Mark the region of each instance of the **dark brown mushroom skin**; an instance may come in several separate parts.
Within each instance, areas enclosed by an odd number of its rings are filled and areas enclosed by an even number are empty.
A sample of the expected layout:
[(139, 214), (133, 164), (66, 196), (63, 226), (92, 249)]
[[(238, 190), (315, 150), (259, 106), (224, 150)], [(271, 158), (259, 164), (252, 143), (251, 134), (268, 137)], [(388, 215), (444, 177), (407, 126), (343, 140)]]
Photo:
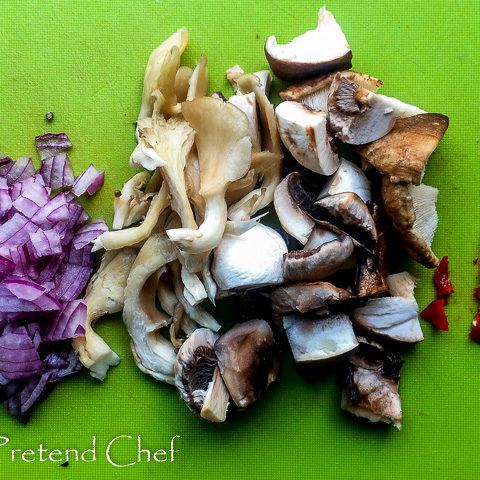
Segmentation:
[(383, 276), (377, 267), (375, 258), (367, 253), (365, 253), (360, 259), (357, 265), (355, 282), (354, 285), (354, 292), (357, 297), (364, 298), (388, 291), (388, 286)]
[(277, 378), (279, 365), (278, 361), (276, 344), (272, 329), (265, 320), (255, 319), (234, 326), (217, 340), (214, 347), (222, 377), (232, 399), (238, 407), (244, 408), (257, 400), (273, 381)]
[(349, 70), (352, 66), (352, 62), (351, 62), (353, 55), (350, 49), (344, 56), (325, 62), (312, 63), (294, 62), (276, 59), (269, 54), (265, 45), (264, 49), (267, 60), (272, 70), (277, 77), (284, 80), (294, 81), (311, 77), (322, 74), (330, 73), (336, 70)]

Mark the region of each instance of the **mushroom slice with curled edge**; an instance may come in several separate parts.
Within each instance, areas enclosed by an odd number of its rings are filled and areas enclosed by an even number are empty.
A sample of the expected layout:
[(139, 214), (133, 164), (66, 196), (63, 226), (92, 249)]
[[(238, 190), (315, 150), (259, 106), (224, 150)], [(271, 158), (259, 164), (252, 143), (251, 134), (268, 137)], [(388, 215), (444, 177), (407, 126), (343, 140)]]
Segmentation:
[(346, 192), (327, 196), (318, 200), (310, 206), (307, 206), (307, 213), (318, 223), (338, 233), (343, 233), (350, 236), (355, 243), (369, 252), (373, 254), (375, 250), (377, 238), (375, 223), (371, 215), (367, 206), (357, 194), (350, 192)]
[(412, 183), (416, 186), (420, 184), (427, 161), (443, 137), (449, 125), (449, 119), (445, 115), (433, 113), (425, 113), (404, 118), (399, 118), (389, 133), (383, 137), (371, 143), (357, 147), (357, 152), (375, 168), (395, 183), (402, 182)]
[(291, 252), (284, 255), (283, 272), (284, 278), (291, 281), (319, 281), (332, 275), (340, 269), (352, 255), (354, 251), (354, 245), (352, 240), (347, 235), (341, 235), (339, 238), (326, 243), (312, 250), (303, 250)]
[(297, 366), (338, 360), (347, 355), (351, 354), (358, 346), (358, 345), (349, 316), (343, 313), (333, 314), (323, 318), (311, 316), (307, 317), (296, 315), (283, 316), (283, 325)]
[(91, 279), (87, 288), (85, 296), (87, 303), (87, 316), (85, 332), (85, 337), (73, 338), (73, 346), (82, 364), (90, 370), (90, 375), (104, 381), (109, 367), (118, 365), (120, 358), (93, 329), (94, 322), (103, 315), (120, 312), (124, 304), (124, 289), (126, 285), (129, 272), (137, 254), (137, 250), (130, 248), (126, 248), (118, 251), (105, 252), (99, 269)]
[(354, 298), (347, 290), (336, 287), (330, 283), (321, 282), (292, 284), (276, 289), (271, 296), (273, 310), (282, 314), (292, 312), (296, 310), (302, 313), (320, 309), (332, 305), (336, 305), (345, 303)]
[(193, 74), (193, 70), (187, 66), (180, 66), (176, 73), (174, 87), (176, 96), (178, 102), (182, 102), (186, 100), (188, 91), (190, 84), (190, 80)]
[(154, 194), (153, 192), (147, 193), (142, 191), (142, 187), (147, 183), (150, 177), (150, 173), (145, 171), (136, 174), (128, 181), (124, 184), (121, 191), (115, 191), (114, 208), (114, 215), (112, 227), (116, 230), (127, 227), (143, 218), (147, 212)]
[(261, 142), (259, 121), (257, 111), (257, 105), (254, 91), (244, 95), (233, 95), (227, 100), (244, 112), (248, 119), (249, 123), (249, 134), (252, 145), (252, 152), (259, 152), (261, 149)]
[(299, 180), (299, 175), (296, 171), (286, 176), (275, 190), (274, 197), (274, 204), (277, 215), (284, 230), (305, 245), (316, 223), (296, 204), (293, 195)]
[(204, 219), (198, 230), (190, 228), (167, 229), (167, 236), (181, 249), (188, 253), (200, 253), (209, 252), (219, 244), (223, 235), (227, 218), (227, 205), (225, 199), (225, 193), (230, 182), (240, 179), (248, 172), (251, 162), (251, 144), (248, 134), (248, 119), (242, 111), (230, 103), (210, 97), (203, 97), (182, 103), (182, 112), (185, 118), (196, 131), (195, 140), (197, 148), (199, 161), (201, 184), (200, 194), (204, 197), (206, 203)]
[(287, 101), (279, 104), (275, 111), (279, 133), (283, 143), (297, 161), (302, 165), (310, 170), (323, 175), (331, 175), (338, 169), (339, 161), (337, 154), (333, 151), (331, 141), (333, 140), (327, 130), (327, 117), (325, 112), (315, 111), (300, 103)]
[(392, 130), (397, 119), (425, 113), (426, 112), (414, 106), (406, 104), (394, 98), (388, 97), (374, 93), (337, 74), (330, 88), (328, 99), (328, 117), (329, 127), (341, 141), (351, 144), (360, 145), (372, 142), (384, 136)]
[(312, 250), (317, 248), (326, 243), (339, 238), (338, 234), (326, 228), (319, 225), (315, 225), (309, 237), (307, 242), (304, 247), (304, 250)]
[(236, 289), (249, 289), (284, 283), (282, 272), (283, 255), (287, 253), (288, 249), (281, 235), (271, 228), (261, 224), (258, 224), (240, 235), (225, 234), (219, 245), (215, 250), (211, 270), (214, 279), (220, 289), (224, 291)]
[(356, 194), (367, 204), (371, 203), (371, 185), (364, 172), (355, 164), (343, 158), (342, 157), (339, 167), (333, 176), (329, 178), (323, 187), (318, 197), (319, 198), (340, 193), (352, 192)]
[(207, 59), (206, 55), (202, 54), (200, 62), (196, 61), (196, 67), (192, 75), (189, 80), (189, 88), (188, 88), (186, 100), (189, 101), (193, 100), (193, 99), (206, 96), (208, 87), (208, 78)]
[(175, 363), (175, 383), (180, 393), (181, 397), (186, 403), (190, 410), (205, 419), (216, 422), (224, 422), (226, 417), (229, 399), (229, 394), (220, 374), (214, 349), (214, 345), (219, 336), (208, 329), (201, 328), (194, 331), (190, 337), (185, 341), (178, 351)]
[(388, 287), (385, 279), (377, 267), (375, 258), (367, 253), (361, 256), (357, 264), (355, 281), (354, 286), (354, 292), (357, 297), (362, 298), (369, 297), (387, 291)]
[(382, 195), (385, 212), (390, 219), (394, 228), (400, 236), (403, 247), (413, 259), (428, 268), (434, 268), (439, 264), (439, 260), (433, 252), (430, 246), (434, 236), (438, 221), (435, 205), (438, 193), (437, 189), (423, 184), (416, 186), (404, 183), (393, 183), (384, 175), (382, 185)]
[(218, 360), (218, 366), (223, 379), (232, 399), (238, 407), (244, 408), (257, 400), (267, 389), (270, 384), (277, 379), (279, 366), (277, 348), (272, 329), (265, 320), (255, 319), (234, 326), (224, 334), (216, 341), (214, 350)]
[(357, 352), (346, 360), (340, 375), (340, 379), (343, 387), (341, 405), (342, 409), (358, 417), (365, 418), (372, 422), (380, 422), (391, 423), (400, 430), (402, 415), (401, 398), (398, 392), (398, 387), (400, 376), (400, 370), (403, 362), (394, 352), (387, 352), (382, 346), (375, 342), (369, 341), (362, 337), (358, 337), (359, 345)]
[(157, 232), (151, 235), (140, 250), (130, 272), (125, 290), (125, 299), (123, 311), (123, 320), (130, 335), (132, 352), (136, 363), (140, 370), (159, 380), (169, 383), (174, 384), (174, 372), (175, 354), (173, 345), (157, 331), (161, 328), (168, 325), (171, 319), (157, 310), (155, 306), (155, 298), (158, 278), (152, 278), (157, 271), (165, 268), (168, 263), (176, 259), (176, 253), (171, 243), (165, 235)]
[(342, 68), (351, 68), (352, 53), (341, 28), (331, 13), (323, 7), (319, 10), (317, 28), (292, 39), (288, 44), (278, 45), (275, 36), (268, 37), (265, 46), (265, 54), (270, 67), (277, 77), (287, 80), (296, 80), (311, 76), (333, 71)]
[(285, 101), (294, 101), (299, 102), (314, 110), (327, 112), (328, 106), (328, 93), (331, 85), (337, 73), (342, 77), (347, 79), (370, 91), (376, 92), (382, 83), (379, 79), (362, 73), (348, 70), (335, 72), (318, 76), (290, 86), (285, 90), (279, 93), (280, 98)]

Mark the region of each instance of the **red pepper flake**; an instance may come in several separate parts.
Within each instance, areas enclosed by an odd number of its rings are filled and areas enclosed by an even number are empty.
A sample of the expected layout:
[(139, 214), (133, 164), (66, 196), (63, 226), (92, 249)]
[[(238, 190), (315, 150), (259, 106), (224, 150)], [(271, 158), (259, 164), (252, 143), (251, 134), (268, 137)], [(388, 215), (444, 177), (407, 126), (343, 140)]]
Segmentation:
[(449, 277), (448, 267), (449, 265), (448, 256), (444, 256), (436, 269), (434, 276), (434, 281), (437, 287), (437, 297), (441, 297), (449, 295), (454, 292), (454, 288)]
[(428, 321), (432, 324), (438, 329), (444, 331), (449, 331), (449, 326), (448, 321), (445, 312), (445, 298), (440, 298), (433, 301), (420, 313), (422, 318)]
[(477, 258), (475, 259), (474, 259), (472, 263), (475, 265), (477, 265), (479, 259)]
[(474, 321), (474, 325), (470, 333), (470, 339), (476, 342), (476, 343), (480, 343), (480, 310), (478, 310), (475, 316)]

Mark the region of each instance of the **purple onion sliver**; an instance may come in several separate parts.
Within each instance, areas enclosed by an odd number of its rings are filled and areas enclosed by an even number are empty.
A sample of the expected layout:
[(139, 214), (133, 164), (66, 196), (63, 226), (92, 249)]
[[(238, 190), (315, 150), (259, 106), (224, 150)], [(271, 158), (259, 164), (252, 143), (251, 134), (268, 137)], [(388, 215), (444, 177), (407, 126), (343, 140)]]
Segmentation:
[(77, 231), (73, 241), (73, 245), (75, 249), (79, 249), (84, 247), (93, 241), (103, 233), (108, 231), (108, 226), (103, 218), (100, 218), (89, 224), (82, 227)]

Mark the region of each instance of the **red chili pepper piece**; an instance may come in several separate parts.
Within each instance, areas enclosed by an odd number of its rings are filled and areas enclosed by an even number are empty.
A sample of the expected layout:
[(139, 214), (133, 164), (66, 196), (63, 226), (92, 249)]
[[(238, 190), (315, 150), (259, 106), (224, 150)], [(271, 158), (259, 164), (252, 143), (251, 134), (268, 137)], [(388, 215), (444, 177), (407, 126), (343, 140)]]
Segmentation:
[(449, 326), (444, 307), (445, 307), (445, 298), (440, 298), (433, 301), (420, 313), (422, 318), (428, 321), (432, 324), (438, 329), (444, 331), (449, 331)]
[(479, 259), (477, 258), (475, 259), (474, 259), (472, 263), (475, 265), (477, 264)]
[(434, 281), (437, 287), (437, 297), (440, 297), (452, 294), (454, 292), (454, 288), (449, 277), (448, 267), (449, 265), (448, 256), (444, 256), (436, 269), (434, 276)]
[(480, 286), (476, 288), (474, 290), (474, 297), (480, 300)]
[(480, 343), (480, 310), (478, 310), (475, 316), (476, 324), (472, 329), (469, 336), (471, 340), (475, 341), (476, 343)]

